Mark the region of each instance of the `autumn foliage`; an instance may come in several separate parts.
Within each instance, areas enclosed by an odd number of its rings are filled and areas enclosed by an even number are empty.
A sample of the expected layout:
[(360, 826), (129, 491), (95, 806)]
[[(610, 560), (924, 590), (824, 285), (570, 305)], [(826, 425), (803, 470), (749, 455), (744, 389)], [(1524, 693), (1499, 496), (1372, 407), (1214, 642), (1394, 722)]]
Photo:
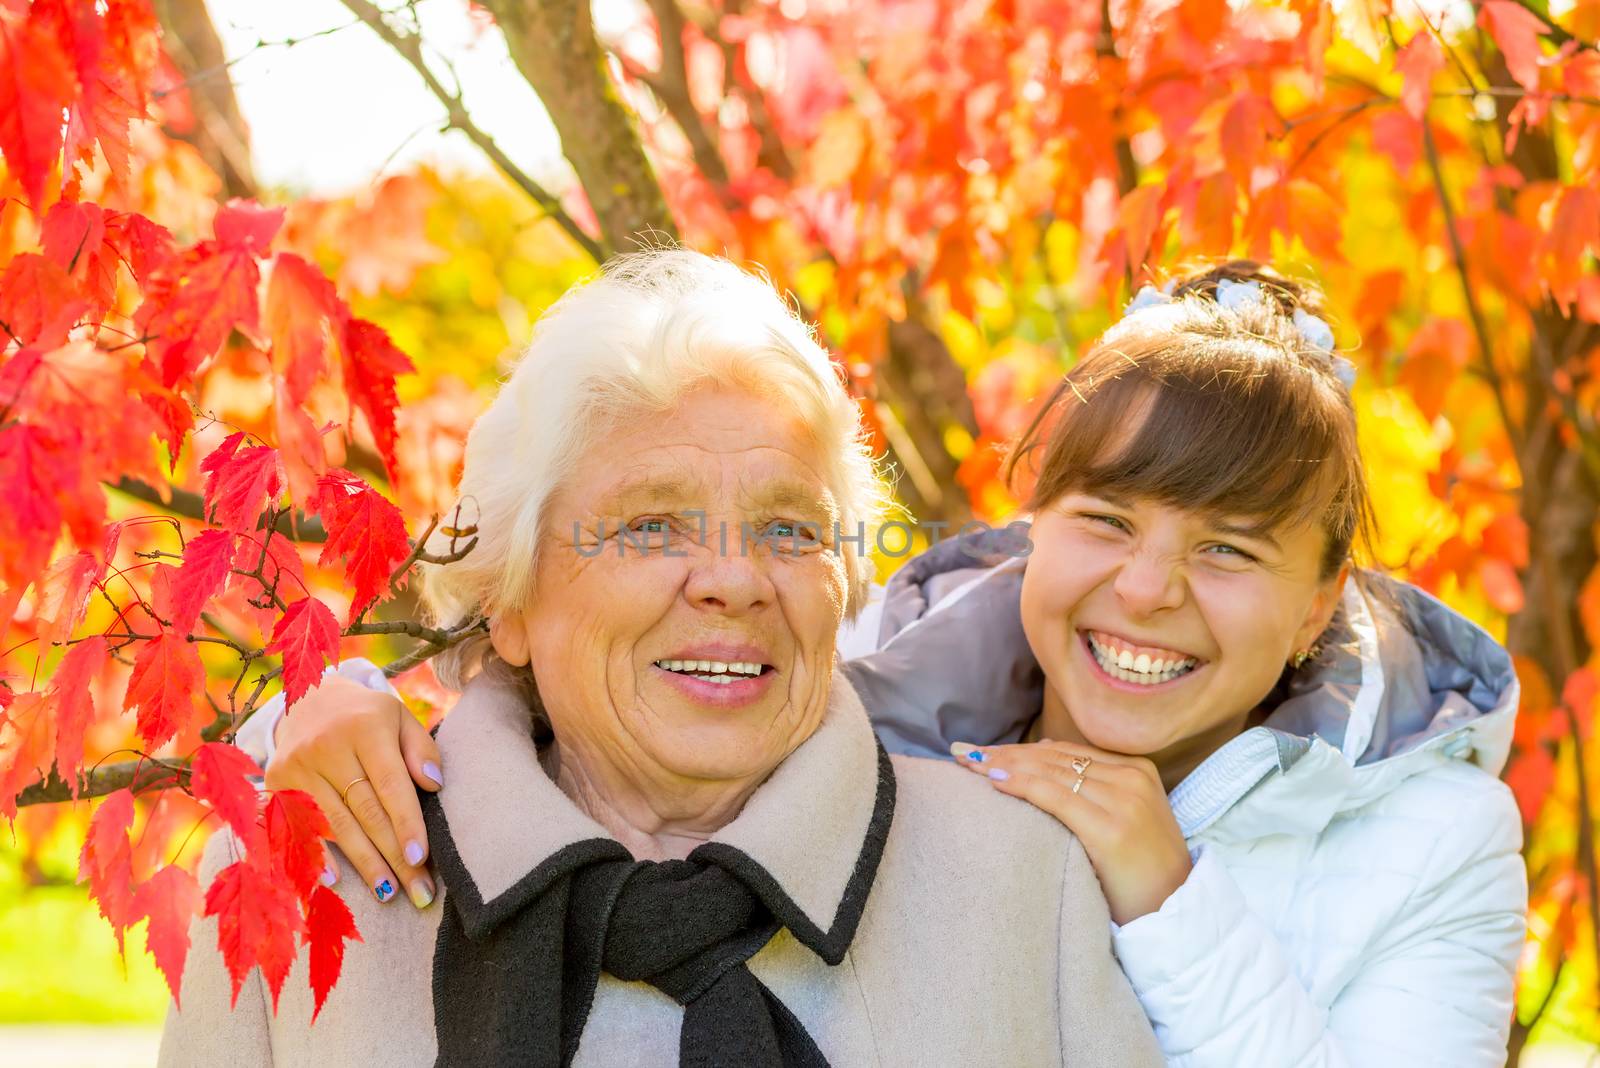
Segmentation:
[[(338, 897), (320, 885), (322, 816), (304, 794), (260, 794), (229, 733), (280, 684), (292, 704), (317, 684), (324, 666), (363, 651), (381, 656), (419, 706), (446, 705), (424, 661), (465, 634), (421, 623), (406, 579), (415, 562), (471, 552), (472, 517), (451, 509), (461, 439), (503, 357), (526, 337), (502, 309), (534, 315), (565, 286), (647, 229), (763, 265), (799, 299), (841, 361), (913, 513), (926, 521), (1002, 516), (1017, 498), (998, 478), (999, 452), (1079, 346), (1106, 325), (1135, 286), (1188, 257), (1245, 254), (1315, 276), (1327, 292), (1340, 345), (1362, 370), (1355, 396), (1384, 528), (1375, 562), (1435, 592), (1506, 638), (1525, 687), (1508, 779), (1524, 811), (1533, 902), (1514, 1047), (1540, 1019), (1597, 1038), (1596, 707), (1600, 679), (1600, 1), (1391, 5), (1388, 0), (1118, 3), (652, 0), (585, 73), (556, 79), (539, 48), (541, 19), (585, 27), (587, 5), (561, 0), (472, 5), (482, 33), (499, 33), (560, 130), (579, 185), (552, 193), (506, 160), (420, 47), (420, 30), (400, 13), (349, 0), (355, 28), (386, 40), (507, 179), (490, 194), (417, 171), (342, 201), (229, 199), (242, 177), (205, 155), (206, 80), (178, 68), (147, 0), (0, 0), (0, 619), (7, 624), (0, 709), (0, 811), (29, 837), (51, 820), (84, 820), (81, 878), (116, 931), (147, 920), (148, 949), (175, 987), (194, 914), (214, 915), (234, 984), (258, 966), (275, 996), (303, 948), (319, 1006), (356, 931)], [(227, 825), (243, 851), (203, 895), (191, 873), (203, 834)], [(534, 220), (507, 234), (483, 223), (510, 210)], [(445, 281), (477, 262), (471, 286)]]

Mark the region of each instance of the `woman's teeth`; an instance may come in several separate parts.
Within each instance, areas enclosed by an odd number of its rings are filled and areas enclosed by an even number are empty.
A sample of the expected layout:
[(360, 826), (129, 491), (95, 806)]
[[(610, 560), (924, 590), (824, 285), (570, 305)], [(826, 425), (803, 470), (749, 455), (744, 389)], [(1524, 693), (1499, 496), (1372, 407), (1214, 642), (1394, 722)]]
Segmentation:
[(762, 664), (750, 662), (727, 662), (704, 660), (659, 660), (654, 662), (658, 667), (678, 673), (690, 675), (703, 680), (725, 685), (743, 678), (758, 676), (765, 670)]
[(1090, 649), (1100, 667), (1109, 675), (1122, 681), (1143, 685), (1158, 685), (1188, 674), (1198, 665), (1198, 659), (1174, 653), (1163, 656), (1140, 653), (1136, 654), (1127, 649), (1113, 649), (1109, 644), (1098, 641), (1092, 633), (1087, 636)]

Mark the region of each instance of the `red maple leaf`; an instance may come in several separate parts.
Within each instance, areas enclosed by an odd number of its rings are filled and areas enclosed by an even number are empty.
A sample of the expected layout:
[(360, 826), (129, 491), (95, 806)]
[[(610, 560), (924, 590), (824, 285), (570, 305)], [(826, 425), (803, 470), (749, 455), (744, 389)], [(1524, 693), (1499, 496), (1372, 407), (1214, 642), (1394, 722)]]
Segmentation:
[(79, 881), (87, 883), (101, 913), (113, 927), (121, 953), (125, 928), (135, 922), (138, 917), (132, 880), (131, 845), (128, 833), (133, 821), (134, 801), (131, 790), (124, 788), (111, 794), (99, 805), (91, 819), (79, 862)]
[(92, 203), (59, 200), (47, 213), (41, 225), (41, 240), (44, 256), (62, 268), (89, 301), (92, 321), (99, 322), (115, 302), (119, 262), (118, 248), (107, 240), (106, 214), (100, 206)]
[(55, 702), (55, 737), (54, 756), (57, 773), (71, 785), (73, 797), (77, 796), (79, 771), (82, 765), (85, 730), (96, 719), (91, 685), (107, 658), (107, 642), (99, 635), (76, 642), (57, 666), (51, 681), (51, 689)]
[(101, 574), (102, 567), (92, 554), (82, 551), (64, 555), (54, 562), (36, 583), (35, 632), (42, 647), (66, 641), (82, 622), (86, 613), (88, 600)]
[(8, 548), (0, 557), (0, 578), (8, 585), (26, 584), (37, 579), (49, 558), (64, 519), (80, 547), (98, 547), (104, 534), (104, 495), (82, 469), (82, 435), (71, 426), (42, 426), (25, 423), (13, 423), (0, 428), (0, 492), (7, 504), (0, 512), (0, 544)]
[(1406, 110), (1416, 119), (1423, 118), (1431, 99), (1432, 78), (1445, 66), (1445, 57), (1442, 48), (1431, 31), (1425, 28), (1418, 31), (1396, 56), (1395, 67), (1403, 77), (1402, 101)]
[(304, 929), (304, 922), (294, 895), (284, 883), (263, 877), (259, 868), (247, 861), (239, 861), (221, 870), (206, 892), (204, 915), (218, 917), (218, 946), (231, 979), (233, 1004), (251, 967), (259, 965), (272, 994), (274, 1009), (294, 954), (295, 939)]
[(257, 792), (248, 777), (262, 775), (260, 767), (246, 754), (235, 746), (224, 743), (205, 743), (195, 753), (190, 766), (189, 792), (196, 799), (210, 805), (232, 828), (241, 840), (249, 842), (257, 837)]
[(106, 238), (119, 252), (137, 281), (144, 285), (155, 271), (167, 263), (176, 255), (174, 239), (168, 230), (137, 213), (108, 213), (105, 218)]
[(135, 890), (134, 907), (137, 916), (147, 917), (146, 946), (165, 978), (176, 1004), (179, 1000), (182, 973), (190, 944), (189, 927), (201, 904), (202, 894), (196, 878), (181, 866), (168, 864)]
[(282, 222), (284, 209), (264, 209), (250, 201), (234, 200), (219, 211), (214, 222), (215, 239), (198, 244), (155, 272), (146, 284), (146, 300), (135, 314), (135, 322), (149, 339), (148, 353), (159, 369), (162, 384), (169, 388), (189, 379), (207, 359), (216, 353), (235, 327), (253, 332), (257, 329), (259, 273), (258, 259)]
[(335, 425), (330, 422), (319, 429), (305, 410), (289, 400), (289, 388), (281, 377), (276, 377), (275, 382), (274, 424), (279, 452), (283, 462), (290, 495), (297, 502), (305, 502), (314, 495), (316, 482), (327, 470), (327, 459), (322, 436)]
[(395, 410), (398, 404), (394, 376), (416, 370), (409, 358), (396, 347), (383, 329), (365, 320), (350, 318), (345, 325), (343, 345), (345, 389), (354, 406), (364, 413), (391, 482), (398, 481), (395, 451)]
[(273, 366), (283, 377), (291, 407), (303, 404), (314, 380), (323, 368), (331, 323), (336, 335), (341, 337), (349, 310), (338, 297), (332, 284), (320, 270), (298, 256), (282, 252), (274, 258), (264, 313), (264, 327), (271, 338)]
[(340, 974), (346, 940), (362, 941), (349, 908), (338, 894), (325, 886), (317, 886), (312, 893), (307, 918), (305, 941), (310, 950), (309, 978), (314, 997), (313, 1023)]
[(1479, 11), (1477, 25), (1487, 30), (1504, 57), (1507, 69), (1514, 79), (1527, 90), (1538, 88), (1541, 51), (1539, 43), (1541, 35), (1548, 33), (1550, 28), (1537, 16), (1513, 0), (1485, 0)]
[(320, 681), (325, 663), (336, 663), (339, 655), (340, 628), (331, 610), (317, 598), (307, 597), (290, 604), (275, 626), (266, 650), (270, 653), (282, 653), (284, 688), (288, 707), (292, 706)]
[(6, 159), (7, 169), (16, 175), (36, 212), (42, 210), (47, 180), (60, 159), (62, 146), (62, 114), (78, 94), (77, 78), (70, 61), (56, 36), (41, 21), (0, 5), (0, 154)]
[(329, 534), (318, 561), (325, 566), (341, 556), (345, 559), (345, 574), (353, 588), (350, 617), (353, 621), (379, 596), (396, 567), (409, 555), (410, 549), (402, 515), (396, 507), (364, 481), (344, 469), (335, 469), (320, 480), (313, 508), (324, 520)]
[(53, 749), (53, 721), (44, 693), (24, 693), (10, 698), (8, 706), (0, 714), (0, 814), (14, 821), (17, 809), (15, 799), (21, 790), (37, 780), (50, 761)]
[(203, 692), (204, 675), (197, 649), (183, 634), (164, 628), (155, 638), (141, 642), (134, 659), (124, 700), (124, 710), (137, 709), (136, 730), (150, 748), (155, 749), (173, 737), (195, 712), (194, 697)]
[(90, 302), (84, 299), (72, 279), (62, 267), (44, 256), (32, 253), (24, 253), (13, 258), (0, 277), (0, 340), (8, 342), (14, 339), (25, 346), (32, 345), (47, 349), (61, 345), (66, 341), (69, 331), (89, 308)]
[(215, 217), (213, 227), (216, 240), (223, 249), (259, 257), (267, 255), (272, 240), (282, 225), (286, 212), (284, 207), (266, 208), (249, 199), (234, 198), (228, 201)]
[(256, 529), (264, 504), (275, 503), (283, 488), (281, 464), (275, 449), (265, 446), (242, 447), (244, 435), (240, 432), (229, 436), (200, 463), (200, 470), (207, 475), (203, 494), (207, 511), (213, 522), (232, 530), (244, 532)]
[(322, 840), (332, 833), (327, 819), (310, 795), (300, 790), (280, 790), (274, 792), (265, 809), (265, 820), (269, 852), (275, 869), (283, 875), (303, 901), (309, 900), (313, 890), (319, 883), (326, 861)]
[(131, 152), (130, 121), (145, 116), (152, 65), (147, 57), (155, 53), (157, 27), (147, 4), (109, 4), (103, 14), (97, 4), (71, 0), (34, 0), (34, 14), (51, 27), (76, 69), (79, 92), (68, 109), (66, 128), (66, 164), (77, 162), (93, 167), (95, 146), (100, 148), (108, 162), (113, 183), (126, 183)]
[(231, 572), (234, 553), (234, 536), (229, 530), (209, 529), (188, 540), (184, 548), (182, 565), (172, 580), (171, 626), (176, 631), (187, 633), (194, 627), (204, 606), (222, 587)]

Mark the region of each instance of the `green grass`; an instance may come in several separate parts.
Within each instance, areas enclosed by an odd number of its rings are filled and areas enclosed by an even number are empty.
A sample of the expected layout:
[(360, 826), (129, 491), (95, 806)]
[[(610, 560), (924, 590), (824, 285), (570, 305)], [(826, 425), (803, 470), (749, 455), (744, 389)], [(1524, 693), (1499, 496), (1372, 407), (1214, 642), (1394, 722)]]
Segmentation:
[[(18, 853), (8, 841), (0, 845), (0, 1023), (71, 1022), (160, 1024), (169, 995), (164, 981), (145, 949), (143, 923), (127, 933), (127, 961), (118, 954), (115, 938), (82, 886), (52, 884), (33, 887), (24, 879)], [(55, 879), (63, 873), (59, 864), (49, 864), (47, 871)], [(67, 869), (68, 878), (76, 866), (74, 857)]]

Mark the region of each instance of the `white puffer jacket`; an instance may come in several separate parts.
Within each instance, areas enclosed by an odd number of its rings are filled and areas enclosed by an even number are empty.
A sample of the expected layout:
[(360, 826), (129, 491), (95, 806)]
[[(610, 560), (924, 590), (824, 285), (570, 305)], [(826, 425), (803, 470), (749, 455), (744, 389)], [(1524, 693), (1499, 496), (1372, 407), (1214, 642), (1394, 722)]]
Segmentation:
[[(1526, 882), (1519, 813), (1509, 789), (1495, 777), (1508, 756), (1519, 691), (1508, 654), (1481, 629), (1414, 587), (1374, 577), (1375, 597), (1365, 597), (1352, 582), (1316, 661), (1300, 671), (1267, 721), (1227, 743), (1171, 791), (1170, 801), (1196, 861), (1191, 876), (1157, 911), (1112, 931), (1115, 950), (1156, 1031), (1169, 1064), (1197, 1068), (1436, 1065), (1451, 1068), (1504, 1065), (1512, 1011), (1514, 968), (1525, 939)], [(1021, 633), (1018, 603), (1024, 561), (1003, 531), (964, 543), (946, 541), (906, 565), (851, 635), (846, 667), (890, 750), (941, 756), (950, 741), (1015, 742), (1040, 706), (1043, 680)]]
[[(1115, 950), (1156, 1031), (1169, 1064), (1197, 1068), (1310, 1068), (1323, 1066), (1476, 1068), (1504, 1064), (1512, 1011), (1513, 973), (1525, 936), (1526, 882), (1518, 811), (1509, 790), (1495, 777), (1508, 756), (1519, 689), (1507, 654), (1482, 630), (1414, 587), (1377, 579), (1383, 597), (1366, 599), (1352, 586), (1325, 639), (1325, 653), (1295, 676), (1288, 695), (1265, 722), (1222, 747), (1173, 790), (1169, 798), (1195, 858), (1194, 871), (1160, 909), (1112, 932)], [(1018, 606), (1022, 566), (1015, 528), (961, 541), (945, 541), (907, 564), (841, 639), (843, 664), (890, 751), (944, 758), (950, 741), (989, 743), (1017, 741), (1040, 707), (1043, 679), (1022, 635)], [(240, 733), (239, 742), (265, 763), (280, 708), (266, 707)], [(348, 661), (340, 670), (372, 687), (386, 685), (372, 665)]]

